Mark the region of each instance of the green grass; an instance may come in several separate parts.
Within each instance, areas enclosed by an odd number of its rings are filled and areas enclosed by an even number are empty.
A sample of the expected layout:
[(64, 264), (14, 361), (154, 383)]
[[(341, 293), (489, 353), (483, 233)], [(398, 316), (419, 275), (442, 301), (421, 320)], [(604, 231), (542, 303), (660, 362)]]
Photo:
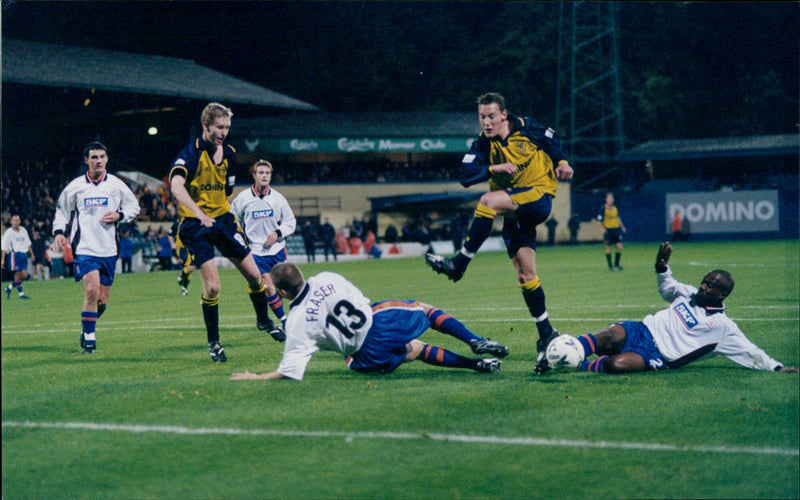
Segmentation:
[[(228, 363), (220, 365), (209, 361), (199, 300), (200, 278), (195, 274), (188, 297), (180, 296), (174, 273), (118, 275), (106, 314), (98, 323), (98, 353), (82, 356), (78, 344), (82, 287), (70, 279), (24, 285), (32, 301), (2, 300), (2, 499), (37, 498), (798, 498), (798, 375), (745, 370), (722, 356), (674, 371), (617, 376), (561, 371), (538, 377), (533, 374), (535, 333), (504, 252), (479, 253), (463, 280), (455, 284), (425, 268), (421, 258), (303, 265), (306, 276), (328, 268), (349, 278), (372, 299), (415, 298), (449, 311), (478, 333), (512, 346), (500, 374), (486, 375), (411, 362), (389, 375), (367, 376), (348, 371), (339, 355), (324, 352), (313, 357), (303, 381), (229, 381), (231, 372), (274, 370), (281, 356), (281, 346), (257, 329), (243, 279), (233, 270), (222, 270), (221, 322)], [(798, 366), (798, 241), (751, 241), (724, 243), (691, 243), (677, 246), (671, 262), (677, 279), (697, 285), (706, 271), (719, 267), (733, 272), (737, 287), (725, 305), (751, 340), (783, 363)], [(599, 330), (612, 320), (637, 319), (666, 305), (657, 294), (652, 264), (657, 245), (627, 244), (621, 273), (608, 273), (601, 246), (541, 248), (536, 257), (552, 321), (559, 331), (578, 335)], [(422, 339), (468, 355), (465, 345), (431, 330)]]

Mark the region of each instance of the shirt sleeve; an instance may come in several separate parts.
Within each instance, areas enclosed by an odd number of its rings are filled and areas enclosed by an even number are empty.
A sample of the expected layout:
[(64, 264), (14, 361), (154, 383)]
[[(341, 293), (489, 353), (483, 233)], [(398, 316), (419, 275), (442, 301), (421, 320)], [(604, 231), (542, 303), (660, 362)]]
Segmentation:
[(119, 183), (121, 186), (121, 194), (122, 198), (121, 202), (120, 211), (122, 215), (120, 222), (125, 223), (133, 221), (139, 214), (141, 209), (138, 201), (135, 195), (125, 183), (120, 180)]
[(671, 272), (671, 270), (668, 265), (667, 270), (662, 273), (657, 273), (658, 287), (659, 293), (664, 300), (671, 303), (674, 300), (679, 297), (690, 297), (696, 293), (697, 289), (693, 286), (681, 283), (674, 279)]
[(483, 139), (479, 138), (474, 141), (469, 151), (462, 159), (460, 174), (460, 182), (462, 186), (466, 187), (483, 182), (488, 181), (490, 177), (489, 169), (490, 165), (488, 157), (481, 146)]
[(745, 367), (751, 369), (773, 371), (778, 367), (784, 366), (783, 364), (775, 360), (768, 355), (761, 349), (749, 340), (732, 321), (732, 325), (731, 330), (717, 346), (715, 349), (716, 352)]
[(73, 196), (71, 196), (72, 186), (71, 182), (62, 192), (58, 199), (53, 225), (53, 235), (58, 231), (65, 232), (67, 224), (70, 222), (71, 215), (75, 208), (75, 201)]
[(281, 218), (277, 229), (284, 238), (294, 233), (296, 229), (296, 218), (286, 198), (281, 194)]

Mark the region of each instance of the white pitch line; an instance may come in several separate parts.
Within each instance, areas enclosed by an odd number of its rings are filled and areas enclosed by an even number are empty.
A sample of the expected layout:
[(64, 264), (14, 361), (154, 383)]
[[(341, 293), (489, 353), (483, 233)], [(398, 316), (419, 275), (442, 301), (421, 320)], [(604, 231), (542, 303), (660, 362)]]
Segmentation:
[(715, 453), (761, 455), (798, 456), (799, 449), (767, 447), (752, 447), (699, 445), (685, 446), (657, 443), (620, 442), (554, 439), (527, 437), (508, 437), (429, 433), (380, 432), (361, 431), (357, 432), (335, 431), (302, 431), (259, 429), (214, 428), (194, 428), (178, 426), (156, 426), (94, 423), (88, 422), (23, 422), (10, 421), (1, 423), (3, 428), (47, 428), (138, 433), (160, 433), (190, 435), (233, 435), (279, 437), (330, 438), (344, 439), (350, 441), (357, 439), (392, 440), (428, 440), (474, 444), (485, 444), (515, 446), (533, 446), (579, 448), (618, 449), (648, 451)]

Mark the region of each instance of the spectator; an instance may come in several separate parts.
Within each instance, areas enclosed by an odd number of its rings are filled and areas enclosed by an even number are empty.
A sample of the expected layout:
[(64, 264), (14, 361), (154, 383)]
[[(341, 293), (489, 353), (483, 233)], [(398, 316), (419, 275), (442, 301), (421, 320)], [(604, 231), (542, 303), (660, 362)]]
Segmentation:
[(573, 213), (569, 219), (568, 224), (569, 229), (570, 233), (570, 244), (576, 244), (578, 240), (578, 233), (580, 226), (580, 221), (578, 213)]
[(130, 236), (130, 232), (126, 229), (122, 234), (119, 245), (120, 249), (121, 269), (122, 273), (132, 273), (132, 262), (134, 242)]
[(555, 218), (551, 217), (545, 223), (548, 233), (548, 246), (554, 246), (555, 244), (556, 228), (559, 222)]
[(172, 257), (175, 250), (175, 244), (173, 238), (162, 228), (159, 229), (158, 236), (157, 250), (158, 252), (158, 263), (157, 270), (172, 270)]
[(398, 239), (398, 233), (397, 229), (393, 224), (389, 224), (389, 225), (386, 229), (384, 239), (385, 243), (396, 243)]
[(671, 227), (673, 234), (672, 241), (677, 242), (682, 240), (682, 217), (680, 213), (676, 211), (673, 218), (671, 223)]
[(306, 220), (301, 229), (301, 234), (304, 241), (305, 250), (308, 263), (315, 262), (315, 257), (317, 238), (317, 233), (314, 227), (309, 220)]
[(325, 257), (326, 263), (329, 259), (328, 258), (329, 251), (332, 254), (334, 261), (337, 261), (337, 254), (334, 241), (336, 234), (336, 230), (330, 222), (327, 216), (320, 228), (320, 238), (322, 243), (322, 247)]
[(46, 250), (46, 244), (45, 240), (38, 229), (34, 229), (32, 232), (32, 244), (31, 248), (33, 253), (34, 258), (32, 262), (33, 264), (34, 279), (41, 281), (48, 279), (49, 270), (45, 256)]

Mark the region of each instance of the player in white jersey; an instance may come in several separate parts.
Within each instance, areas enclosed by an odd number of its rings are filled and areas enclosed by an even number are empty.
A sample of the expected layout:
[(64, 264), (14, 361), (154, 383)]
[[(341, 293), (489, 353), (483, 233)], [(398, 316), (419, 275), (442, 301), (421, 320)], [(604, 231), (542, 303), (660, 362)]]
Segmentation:
[(7, 254), (9, 258), (9, 268), (14, 274), (13, 283), (4, 288), (7, 299), (10, 299), (10, 295), (13, 288), (16, 288), (20, 299), (30, 299), (23, 291), (22, 282), (28, 278), (27, 267), (28, 267), (27, 254), (30, 254), (32, 263), (36, 262), (32, 249), (32, 243), (30, 238), (26, 229), (20, 225), (21, 221), (19, 215), (13, 215), (11, 218), (11, 227), (6, 230), (3, 234), (2, 241), (2, 263), (0, 263), (0, 267), (5, 268)]
[(655, 264), (660, 296), (670, 303), (669, 307), (647, 316), (641, 322), (629, 321), (613, 323), (600, 332), (579, 337), (585, 355), (598, 354), (599, 358), (581, 362), (580, 369), (598, 372), (621, 373), (669, 368), (676, 369), (699, 359), (720, 354), (749, 369), (789, 372), (798, 372), (796, 368), (786, 366), (770, 357), (746, 337), (733, 320), (726, 315), (723, 301), (733, 289), (735, 281), (727, 271), (714, 270), (705, 275), (699, 288), (675, 281), (667, 264), (672, 251), (670, 243), (661, 243)]
[(264, 280), (269, 306), (279, 320), (285, 325), (286, 317), (281, 299), (272, 283), (269, 274), (273, 266), (287, 260), (285, 238), (293, 233), (296, 227), (296, 219), (285, 197), (270, 186), (273, 168), (270, 162), (260, 159), (252, 165), (250, 172), (254, 179), (254, 183), (249, 189), (241, 191), (231, 204), (231, 210), (244, 231), (251, 248), (251, 253)]
[(66, 242), (65, 232), (67, 224), (71, 224), (70, 241), (74, 254), (74, 275), (76, 281), (82, 281), (84, 289), (84, 299), (81, 312), (82, 330), (80, 341), (84, 353), (91, 354), (96, 350), (95, 324), (106, 308), (111, 287), (114, 280), (116, 262), (119, 254), (117, 228), (118, 224), (133, 221), (141, 210), (134, 194), (122, 180), (107, 171), (108, 155), (106, 147), (98, 142), (91, 142), (84, 149), (84, 159), (88, 172), (69, 183), (59, 197), (53, 224), (53, 249), (60, 252)]
[(403, 363), (419, 359), (426, 363), (439, 366), (470, 369), (485, 373), (499, 372), (501, 361), (495, 358), (469, 358), (417, 340), (429, 328), (455, 337), (469, 345), (474, 353), (505, 357), (509, 352), (508, 348), (488, 339), (475, 335), (452, 316), (432, 306), (412, 300), (387, 300), (370, 305), (370, 301), (355, 285), (336, 273), (322, 272), (305, 281), (301, 272), (295, 265), (287, 262), (276, 265), (270, 273), (279, 295), (291, 301), (286, 328), (287, 337), (282, 360), (275, 371), (261, 374), (247, 372), (232, 374), (231, 380), (288, 378), (301, 381), (311, 356), (318, 351), (331, 351), (341, 353), (350, 369), (364, 373), (390, 373)]

